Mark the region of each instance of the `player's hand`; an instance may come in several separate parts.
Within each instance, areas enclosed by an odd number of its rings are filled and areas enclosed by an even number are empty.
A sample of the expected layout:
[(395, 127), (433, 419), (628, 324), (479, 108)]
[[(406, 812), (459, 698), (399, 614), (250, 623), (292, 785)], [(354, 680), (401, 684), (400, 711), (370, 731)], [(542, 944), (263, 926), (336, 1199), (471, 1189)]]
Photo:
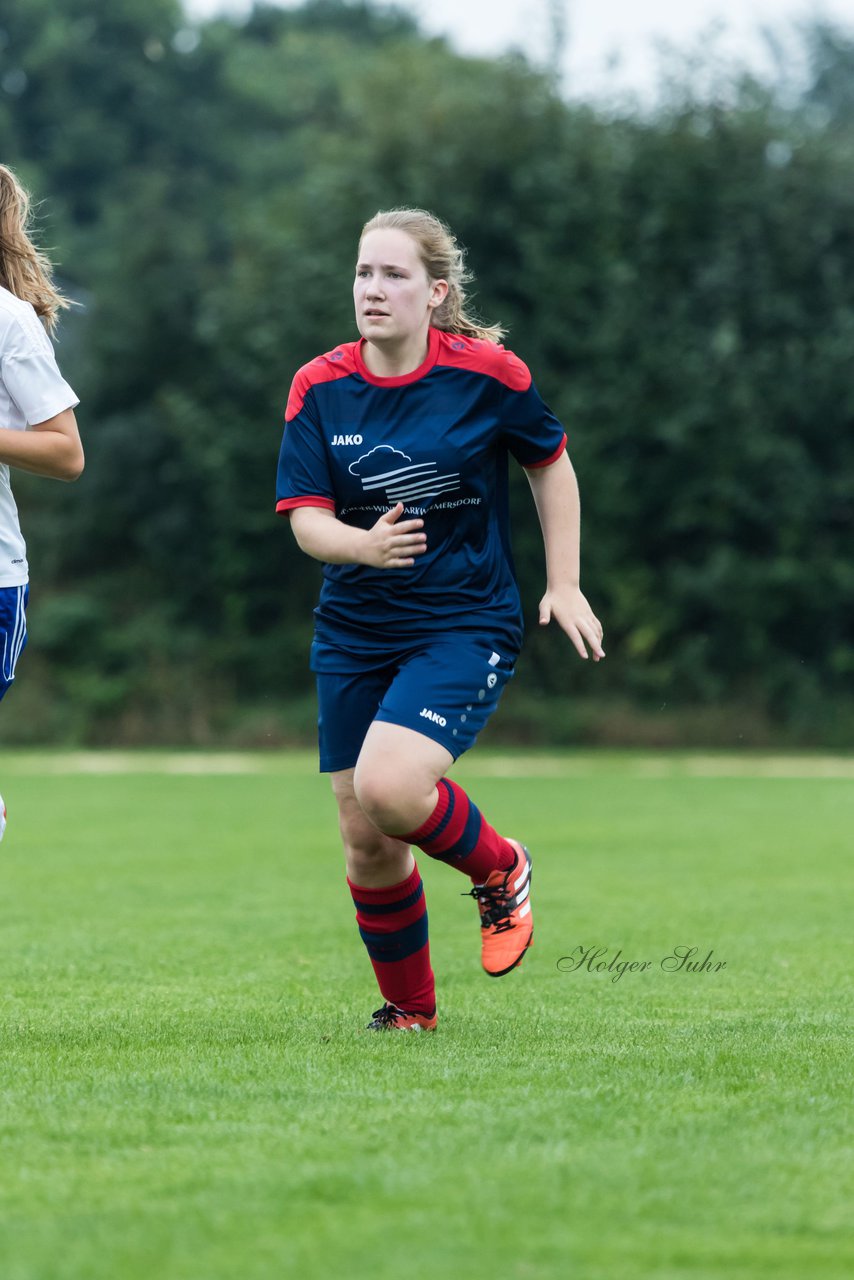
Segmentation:
[(413, 566), (416, 557), (426, 552), (426, 535), (423, 531), (423, 519), (416, 519), (399, 522), (405, 508), (399, 501), (394, 508), (380, 517), (372, 528), (365, 535), (363, 563), (379, 568), (403, 568)]
[(594, 662), (606, 657), (602, 648), (603, 628), (580, 589), (565, 587), (548, 590), (539, 604), (539, 623), (544, 626), (554, 619), (568, 636), (581, 657), (587, 659), (588, 653), (585, 641), (589, 646)]

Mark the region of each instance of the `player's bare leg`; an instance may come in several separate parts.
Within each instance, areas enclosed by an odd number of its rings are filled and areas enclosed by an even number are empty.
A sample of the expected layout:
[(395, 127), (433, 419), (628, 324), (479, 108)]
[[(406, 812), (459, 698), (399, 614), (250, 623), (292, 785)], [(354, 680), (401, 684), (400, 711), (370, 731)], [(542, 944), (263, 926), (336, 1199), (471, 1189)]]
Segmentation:
[(349, 769), (331, 773), (332, 788), (338, 805), (340, 831), (343, 844), (348, 878), (357, 884), (372, 888), (380, 888), (398, 883), (411, 874), (414, 867), (414, 860), (409, 844), (383, 833), (367, 815), (356, 797), (353, 784), (355, 769)]
[(362, 810), (381, 831), (398, 835), (411, 832), (422, 825), (434, 811), (438, 799), (437, 784), (453, 764), (453, 756), (442, 746), (425, 735), (408, 728), (375, 720), (368, 730), (354, 774), (354, 793)]
[(353, 897), (360, 934), (368, 952), (385, 1005), (375, 1011), (368, 1026), (372, 1030), (434, 1030), (437, 1025), (434, 976), (430, 965), (426, 907), (421, 879), (409, 844), (381, 832), (365, 813), (356, 798), (353, 785), (353, 769), (332, 773), (333, 790), (338, 804), (341, 835), (344, 846), (349, 888)]
[(413, 729), (375, 720), (366, 736), (353, 778), (353, 794), (367, 817), (380, 830), (416, 846), (471, 878), (480, 911), (483, 967), (490, 976), (502, 976), (518, 966), (532, 941), (533, 929), (530, 900), (531, 860), (526, 848), (517, 841), (504, 838), (487, 822), (462, 788), (444, 776), (454, 759), (442, 745)]

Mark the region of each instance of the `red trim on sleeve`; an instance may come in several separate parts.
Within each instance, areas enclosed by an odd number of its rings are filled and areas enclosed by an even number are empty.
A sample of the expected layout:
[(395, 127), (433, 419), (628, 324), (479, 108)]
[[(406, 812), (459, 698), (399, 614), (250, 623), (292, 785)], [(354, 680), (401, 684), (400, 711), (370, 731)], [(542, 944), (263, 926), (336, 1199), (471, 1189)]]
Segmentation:
[(354, 358), (355, 343), (346, 343), (327, 353), (317, 357), (308, 364), (299, 369), (293, 380), (288, 400), (285, 416), (286, 424), (298, 415), (303, 406), (306, 394), (313, 385), (333, 381), (353, 374), (357, 368)]
[(316, 507), (335, 511), (335, 503), (330, 499), (317, 495), (306, 495), (294, 498), (278, 500), (276, 507), (276, 512), (283, 515), (298, 507)]
[(437, 362), (438, 365), (456, 367), (493, 377), (511, 390), (525, 392), (531, 387), (532, 376), (526, 364), (512, 352), (501, 345), (485, 339), (477, 339), (441, 331)]
[(526, 470), (538, 469), (546, 467), (557, 461), (566, 448), (567, 440), (566, 434), (564, 433), (563, 439), (560, 445), (556, 451), (548, 457), (540, 461), (522, 464)]

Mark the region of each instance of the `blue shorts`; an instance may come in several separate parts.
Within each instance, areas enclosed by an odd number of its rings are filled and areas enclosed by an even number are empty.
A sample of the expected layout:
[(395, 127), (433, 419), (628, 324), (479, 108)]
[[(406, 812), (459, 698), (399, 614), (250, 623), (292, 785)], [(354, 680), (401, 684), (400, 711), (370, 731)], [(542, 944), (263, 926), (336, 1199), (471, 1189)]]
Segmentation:
[(352, 653), (346, 654), (350, 670), (317, 673), (320, 768), (323, 773), (354, 768), (369, 727), (375, 719), (417, 731), (444, 746), (455, 759), (471, 747), (495, 709), (504, 688), (513, 675), (515, 656), (497, 652), (490, 644), (475, 636), (445, 636), (377, 664), (377, 658), (366, 655), (361, 670)]
[(4, 696), (14, 679), (15, 669), (19, 657), (27, 641), (26, 612), (29, 590), (27, 585), (21, 586), (0, 588), (0, 653), (2, 653), (2, 665), (0, 665), (0, 700)]

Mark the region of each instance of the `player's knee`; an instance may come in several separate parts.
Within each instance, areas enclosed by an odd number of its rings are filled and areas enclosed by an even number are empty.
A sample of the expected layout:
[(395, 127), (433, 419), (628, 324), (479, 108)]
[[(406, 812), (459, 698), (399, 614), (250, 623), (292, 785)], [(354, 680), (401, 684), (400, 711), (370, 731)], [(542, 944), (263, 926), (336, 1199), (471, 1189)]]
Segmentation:
[(354, 801), (353, 805), (341, 810), (339, 816), (339, 824), (342, 841), (348, 856), (371, 857), (377, 854), (387, 839), (368, 818), (359, 805)]
[(400, 844), (378, 833), (379, 839), (374, 841), (345, 845), (345, 857), (348, 875), (356, 884), (375, 883), (377, 875), (385, 875), (389, 869), (394, 867), (400, 858)]
[(396, 778), (378, 770), (357, 767), (354, 779), (354, 791), (362, 811), (381, 832), (399, 834), (410, 829), (408, 797)]
[(357, 883), (368, 882), (369, 878), (385, 871), (391, 861), (400, 856), (398, 842), (383, 834), (368, 818), (354, 800), (354, 805), (343, 808), (340, 814), (340, 828), (349, 877)]

